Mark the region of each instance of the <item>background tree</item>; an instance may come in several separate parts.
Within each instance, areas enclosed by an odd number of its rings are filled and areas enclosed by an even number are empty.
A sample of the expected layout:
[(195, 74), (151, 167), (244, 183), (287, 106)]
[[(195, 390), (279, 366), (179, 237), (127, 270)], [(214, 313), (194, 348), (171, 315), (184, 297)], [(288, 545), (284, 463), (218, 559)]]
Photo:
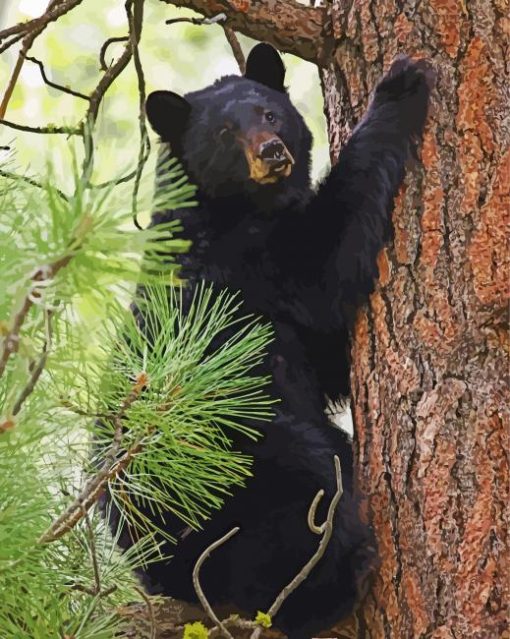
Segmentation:
[(366, 497), (365, 512), (375, 531), (381, 561), (357, 620), (359, 637), (504, 637), (509, 593), (505, 574), (508, 513), (508, 369), (507, 310), (508, 255), (504, 243), (508, 219), (508, 111), (505, 58), (508, 51), (508, 8), (502, 0), (480, 0), (463, 4), (437, 0), (412, 3), (332, 0), (325, 6), (309, 7), (291, 0), (164, 0), (167, 4), (194, 9), (209, 19), (225, 12), (230, 41), (234, 31), (271, 44), (317, 65), (322, 83), (332, 162), (365, 107), (371, 90), (398, 51), (431, 59), (438, 70), (437, 88), (419, 165), (409, 174), (394, 213), (395, 238), (379, 259), (380, 280), (367, 308), (357, 318), (353, 347), (352, 393), (360, 490)]

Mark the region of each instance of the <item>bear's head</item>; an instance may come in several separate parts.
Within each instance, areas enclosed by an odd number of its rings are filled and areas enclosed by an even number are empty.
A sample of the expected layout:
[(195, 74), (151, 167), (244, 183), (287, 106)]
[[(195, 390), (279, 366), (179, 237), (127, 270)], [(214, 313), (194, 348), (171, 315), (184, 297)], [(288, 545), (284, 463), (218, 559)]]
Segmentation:
[(311, 135), (301, 116), (292, 104), (284, 86), (285, 68), (277, 51), (270, 45), (263, 43), (254, 46), (248, 57), (244, 77), (226, 76), (205, 88), (182, 97), (170, 91), (157, 91), (147, 96), (146, 111), (149, 121), (163, 142), (169, 143), (173, 154), (180, 159), (191, 180), (204, 194), (214, 197), (264, 191), (276, 195), (282, 191), (301, 191), (309, 188)]

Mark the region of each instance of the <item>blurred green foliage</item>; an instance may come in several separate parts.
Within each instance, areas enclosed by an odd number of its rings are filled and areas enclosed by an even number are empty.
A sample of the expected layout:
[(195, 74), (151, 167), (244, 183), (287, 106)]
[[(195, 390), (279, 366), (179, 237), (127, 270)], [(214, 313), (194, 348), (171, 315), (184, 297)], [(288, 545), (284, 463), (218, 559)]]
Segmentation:
[[(240, 73), (221, 26), (199, 26), (183, 23), (166, 26), (165, 20), (169, 18), (195, 15), (191, 11), (177, 9), (158, 0), (147, 0), (140, 51), (146, 77), (147, 91), (167, 88), (182, 94), (199, 88), (226, 74)], [(101, 45), (109, 37), (126, 35), (127, 27), (123, 0), (84, 0), (82, 4), (47, 28), (34, 44), (30, 54), (44, 62), (49, 77), (54, 81), (84, 93), (90, 93), (100, 78), (98, 55)], [(100, 111), (96, 134), (97, 148), (95, 172), (95, 180), (102, 181), (119, 174), (119, 168), (135, 165), (138, 151), (138, 102), (136, 77), (132, 62), (109, 90)], [(80, 120), (87, 106), (86, 102), (46, 86), (36, 65), (26, 60), (6, 115), (6, 119), (27, 125), (60, 124), (74, 124)], [(285, 53), (284, 58), (287, 69), (287, 82), (293, 102), (303, 115), (314, 136), (313, 175), (315, 179), (325, 172), (329, 159), (322, 95), (316, 66)], [(11, 145), (16, 151), (17, 164), (36, 173), (42, 170), (49, 156), (57, 168), (58, 186), (66, 188), (72, 176), (67, 169), (69, 141), (63, 136), (22, 133), (1, 126), (0, 145)], [(40, 15), (47, 5), (47, 0), (1, 0), (0, 28)], [(9, 50), (0, 57), (0, 77), (3, 85), (10, 76), (18, 52)], [(108, 61), (121, 53), (124, 43), (109, 46), (107, 57)], [(240, 35), (241, 46), (246, 54), (254, 42)], [(155, 162), (153, 153), (148, 171)]]

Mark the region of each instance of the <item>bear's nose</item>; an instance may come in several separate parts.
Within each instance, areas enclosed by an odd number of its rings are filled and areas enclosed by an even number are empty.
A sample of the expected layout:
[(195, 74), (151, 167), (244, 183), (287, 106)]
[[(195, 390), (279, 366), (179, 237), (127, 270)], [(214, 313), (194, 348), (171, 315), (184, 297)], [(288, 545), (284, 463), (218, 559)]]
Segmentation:
[(263, 143), (259, 148), (259, 157), (270, 164), (278, 164), (282, 162), (288, 162), (285, 145), (278, 138), (274, 138)]

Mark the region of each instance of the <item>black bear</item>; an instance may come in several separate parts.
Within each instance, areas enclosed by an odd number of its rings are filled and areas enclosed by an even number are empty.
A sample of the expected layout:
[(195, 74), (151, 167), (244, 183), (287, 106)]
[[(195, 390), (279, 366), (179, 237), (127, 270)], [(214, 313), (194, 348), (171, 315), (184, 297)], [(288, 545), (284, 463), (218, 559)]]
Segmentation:
[(400, 57), (376, 88), (371, 105), (344, 148), (338, 162), (316, 192), (311, 188), (309, 174), (311, 134), (289, 98), (284, 85), (285, 68), (279, 55), (269, 44), (259, 44), (250, 52), (244, 77), (229, 76), (184, 97), (163, 90), (150, 94), (145, 108), (151, 125), (182, 163), (192, 183), (197, 184), (199, 205), (192, 209), (154, 212), (153, 225), (177, 217), (193, 246), (179, 260), (188, 291), (203, 280), (222, 290), (241, 291), (244, 309), (272, 323), (275, 335), (262, 371), (271, 375), (271, 394), (279, 400), (272, 423), (260, 426), (264, 436), (257, 443), (237, 435), (234, 444), (254, 457), (254, 476), (198, 531), (181, 533), (184, 525), (169, 513), (165, 525), (178, 539), (171, 561), (152, 564), (142, 575), (149, 592), (160, 592), (185, 601), (197, 601), (192, 582), (192, 568), (203, 550), (237, 524), (242, 530), (208, 559), (201, 572), (202, 587), (212, 605), (232, 604), (252, 618), (257, 610), (266, 611), (277, 594), (296, 574), (317, 549), (318, 537), (309, 530), (306, 515), (313, 497), (321, 487), (327, 494), (317, 520), (325, 519), (325, 509), (336, 488), (333, 455), (341, 458), (344, 492), (335, 516), (333, 536), (326, 553), (303, 584), (288, 597), (273, 624), (294, 639), (307, 639), (348, 613), (356, 602), (356, 571), (366, 560), (370, 536), (358, 520), (353, 488), (352, 452), (348, 437), (330, 425), (325, 412), (328, 400), (348, 395), (348, 336), (355, 311), (373, 289), (377, 253), (390, 236), (393, 199), (403, 179), (406, 162), (422, 137), (433, 77), (427, 64)]

